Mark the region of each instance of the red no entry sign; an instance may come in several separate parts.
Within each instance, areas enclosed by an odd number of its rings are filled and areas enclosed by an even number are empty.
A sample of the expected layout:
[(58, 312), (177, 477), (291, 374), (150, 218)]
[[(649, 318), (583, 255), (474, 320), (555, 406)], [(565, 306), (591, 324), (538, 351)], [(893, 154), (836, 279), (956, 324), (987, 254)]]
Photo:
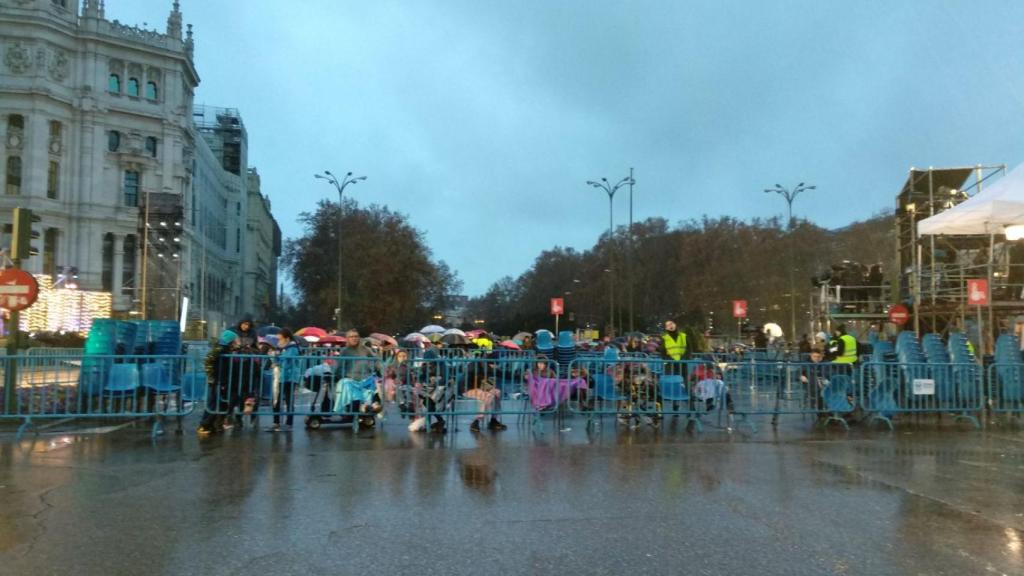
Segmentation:
[(20, 269), (14, 268), (8, 268), (0, 271), (0, 306), (11, 311), (21, 311), (33, 305), (38, 297), (38, 283), (32, 275)]
[(889, 309), (888, 316), (889, 321), (900, 326), (906, 324), (909, 319), (909, 310), (904, 306), (900, 304), (896, 304)]

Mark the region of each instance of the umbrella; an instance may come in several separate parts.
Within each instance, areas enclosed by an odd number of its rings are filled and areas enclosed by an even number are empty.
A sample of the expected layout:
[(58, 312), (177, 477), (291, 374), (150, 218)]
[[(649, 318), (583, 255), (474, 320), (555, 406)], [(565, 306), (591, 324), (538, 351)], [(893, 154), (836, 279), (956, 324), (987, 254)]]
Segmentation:
[(262, 326), (257, 329), (257, 336), (262, 337), (279, 334), (281, 332), (281, 328), (276, 326), (270, 325)]
[[(329, 335), (324, 329), (313, 327), (305, 327), (293, 333), (296, 336), (300, 336), (312, 341), (317, 341)], [(310, 340), (310, 337), (314, 337), (318, 340)]]
[(521, 350), (520, 346), (511, 340), (506, 340), (499, 343), (501, 347), (513, 350)]
[(380, 347), (382, 344), (381, 340), (377, 339), (372, 336), (369, 336), (362, 339), (363, 344), (373, 346)]
[(267, 335), (258, 337), (258, 342), (266, 343), (276, 348), (280, 348), (280, 343), (279, 338), (277, 334), (269, 334)]
[(421, 333), (413, 332), (404, 337), (403, 340), (407, 342), (414, 342), (418, 343), (429, 342), (429, 340), (426, 336)]
[(533, 334), (526, 332), (519, 332), (511, 339), (521, 342), (525, 341), (526, 338), (532, 338)]
[(776, 323), (768, 323), (764, 325), (763, 330), (766, 335), (771, 337), (778, 338), (783, 335), (783, 331), (781, 327)]
[(447, 334), (442, 336), (441, 341), (443, 343), (450, 346), (457, 345), (467, 345), (469, 342), (466, 336), (452, 333), (454, 334)]
[(466, 333), (459, 329), (455, 328), (450, 328), (445, 330), (443, 334), (446, 335), (456, 335), (464, 337), (466, 336)]
[(425, 334), (440, 333), (444, 333), (446, 329), (441, 326), (437, 325), (429, 325), (424, 327), (420, 331), (420, 333)]
[(328, 335), (319, 339), (319, 343), (323, 345), (339, 344), (346, 342), (345, 338), (337, 335)]
[(430, 342), (435, 343), (439, 342), (442, 338), (442, 334), (437, 332), (434, 332), (427, 335), (427, 338)]
[(481, 334), (485, 334), (487, 332), (482, 329), (475, 329), (465, 333), (466, 337), (473, 339), (478, 338)]
[(378, 341), (383, 344), (394, 346), (398, 346), (397, 340), (391, 336), (385, 334), (379, 333), (372, 333), (368, 336)]

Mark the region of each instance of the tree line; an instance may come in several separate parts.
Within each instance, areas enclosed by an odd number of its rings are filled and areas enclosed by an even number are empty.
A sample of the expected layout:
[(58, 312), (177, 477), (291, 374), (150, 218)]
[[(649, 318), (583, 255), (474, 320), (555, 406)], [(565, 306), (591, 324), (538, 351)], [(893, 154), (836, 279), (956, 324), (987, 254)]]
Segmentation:
[(614, 292), (614, 324), (620, 334), (630, 329), (630, 303), (632, 299), (632, 329), (651, 333), (666, 319), (673, 318), (696, 333), (710, 329), (727, 333), (736, 329), (731, 307), (733, 300), (747, 300), (750, 324), (759, 325), (773, 320), (788, 329), (790, 313), (789, 282), (793, 273), (799, 326), (806, 326), (813, 278), (846, 259), (867, 264), (880, 263), (887, 276), (894, 271), (895, 234), (892, 216), (880, 216), (836, 230), (827, 230), (807, 221), (795, 221), (791, 230), (784, 229), (779, 219), (745, 221), (727, 217), (683, 221), (671, 226), (665, 218), (652, 218), (633, 225), (632, 233), (625, 227), (619, 227), (611, 238), (606, 232), (590, 250), (556, 247), (542, 252), (529, 269), (517, 277), (505, 276), (493, 284), (484, 295), (470, 301), (471, 316), (483, 319), (491, 330), (504, 334), (554, 325), (548, 309), (550, 297), (563, 297), (566, 313), (560, 323), (567, 328), (594, 327), (604, 333), (609, 325), (609, 299)]
[[(549, 311), (550, 297), (563, 297), (566, 308), (560, 325), (569, 329), (593, 327), (604, 333), (610, 324), (609, 298), (614, 293), (614, 323), (619, 334), (631, 329), (653, 333), (666, 318), (673, 318), (694, 332), (731, 332), (736, 328), (731, 312), (732, 300), (746, 300), (752, 325), (773, 321), (788, 329), (790, 273), (794, 280), (799, 326), (806, 326), (813, 278), (845, 259), (868, 264), (881, 263), (887, 282), (895, 272), (895, 235), (893, 217), (884, 214), (834, 231), (797, 219), (788, 230), (778, 218), (743, 221), (729, 216), (685, 220), (672, 225), (664, 218), (651, 218), (603, 235), (586, 251), (556, 246), (539, 253), (532, 266), (521, 274), (501, 277), (483, 295), (471, 299), (463, 316), (468, 320), (483, 319), (488, 330), (501, 334), (554, 326)], [(360, 206), (351, 198), (341, 205), (323, 199), (314, 211), (300, 215), (304, 234), (285, 243), (281, 265), (291, 274), (295, 298), (284, 296), (273, 320), (288, 325), (334, 326), (333, 311), (337, 305), (337, 237), (340, 222), (342, 239), (342, 326), (354, 326), (365, 332), (403, 333), (415, 330), (450, 307), (452, 296), (461, 292), (461, 280), (444, 261), (434, 259), (422, 232), (410, 225), (406, 216), (379, 205)]]

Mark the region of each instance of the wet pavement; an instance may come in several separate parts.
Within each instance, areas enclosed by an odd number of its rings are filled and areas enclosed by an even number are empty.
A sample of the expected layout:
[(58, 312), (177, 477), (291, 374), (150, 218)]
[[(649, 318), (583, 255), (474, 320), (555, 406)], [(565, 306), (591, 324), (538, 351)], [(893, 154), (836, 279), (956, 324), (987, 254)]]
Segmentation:
[(900, 426), (896, 431), (820, 431), (799, 420), (777, 432), (767, 425), (753, 435), (712, 429), (698, 436), (669, 421), (660, 429), (623, 430), (610, 421), (594, 434), (575, 421), (564, 434), (550, 427), (539, 437), (525, 426), (475, 436), (466, 429), (446, 436), (408, 433), (397, 420), (376, 431), (327, 430), (280, 433), (241, 430), (201, 441), (189, 433), (150, 440), (145, 423), (102, 434), (68, 434), (53, 428), (19, 442), (10, 434), (0, 434), (0, 575), (199, 574), (203, 575), (310, 574), (781, 574), (1024, 575), (1024, 431), (1019, 427)]

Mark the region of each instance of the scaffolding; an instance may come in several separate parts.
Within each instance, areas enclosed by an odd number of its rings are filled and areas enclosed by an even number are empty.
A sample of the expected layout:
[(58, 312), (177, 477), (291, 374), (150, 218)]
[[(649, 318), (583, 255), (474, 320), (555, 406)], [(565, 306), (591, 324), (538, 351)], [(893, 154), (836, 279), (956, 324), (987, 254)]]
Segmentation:
[[(912, 169), (897, 199), (896, 214), (897, 242), (897, 259), (900, 271), (898, 290), (899, 300), (912, 309), (913, 330), (944, 333), (955, 327), (970, 328), (983, 350), (991, 350), (992, 335), (998, 324), (1024, 311), (1024, 250), (999, 235), (941, 236), (931, 235), (919, 236), (918, 222), (951, 208), (982, 191), (989, 180), (1006, 172), (1006, 165), (978, 166), (973, 167)], [(968, 309), (967, 282), (971, 279), (988, 279), (990, 304), (986, 308), (987, 321), (974, 318), (976, 312)], [(982, 334), (978, 325), (983, 323), (987, 327)]]

